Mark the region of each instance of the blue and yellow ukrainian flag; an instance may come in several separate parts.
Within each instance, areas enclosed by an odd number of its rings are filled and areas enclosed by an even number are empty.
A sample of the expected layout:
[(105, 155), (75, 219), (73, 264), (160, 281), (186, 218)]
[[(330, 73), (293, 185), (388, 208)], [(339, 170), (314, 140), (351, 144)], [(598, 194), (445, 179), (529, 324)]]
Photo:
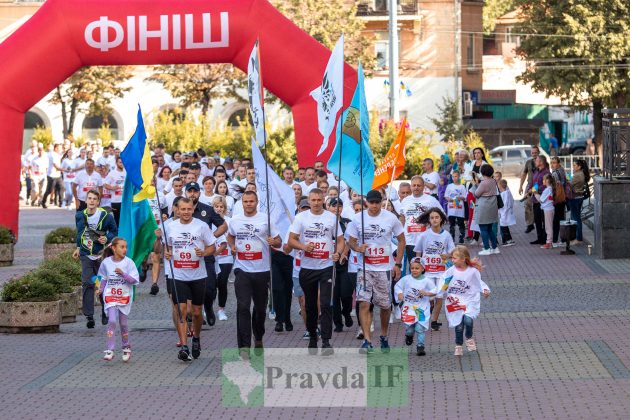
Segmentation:
[(152, 250), (156, 238), (155, 231), (158, 227), (147, 199), (155, 197), (155, 188), (152, 184), (153, 172), (149, 147), (146, 141), (147, 138), (143, 122), (141, 110), (139, 105), (137, 117), (137, 129), (120, 155), (127, 173), (124, 186), (120, 217), (119, 236), (125, 239), (128, 245), (128, 251), (127, 256), (135, 262), (136, 266), (140, 267), (141, 263)]

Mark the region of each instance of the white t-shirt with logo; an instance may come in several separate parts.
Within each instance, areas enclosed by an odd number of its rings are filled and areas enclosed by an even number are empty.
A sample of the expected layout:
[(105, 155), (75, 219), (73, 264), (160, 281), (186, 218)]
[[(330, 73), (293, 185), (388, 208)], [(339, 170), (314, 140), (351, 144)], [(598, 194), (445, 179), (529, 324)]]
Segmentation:
[(250, 217), (243, 214), (232, 218), (228, 226), (228, 233), (235, 238), (236, 257), (234, 264), (234, 269), (241, 269), (246, 272), (250, 273), (270, 271), (270, 248), (267, 241), (268, 236), (275, 237), (279, 235), (276, 227), (272, 225), (270, 230), (267, 221), (267, 214), (257, 213)]
[(100, 174), (95, 171), (89, 176), (86, 171), (82, 170), (83, 171), (78, 172), (75, 179), (73, 180), (73, 184), (77, 184), (77, 198), (81, 201), (85, 201), (87, 194), (90, 190), (96, 190), (103, 185), (103, 180)]
[(58, 153), (53, 151), (49, 153), (49, 164), (48, 171), (47, 175), (53, 178), (57, 178), (61, 177), (61, 171), (56, 167), (61, 167), (61, 160), (62, 156)]
[(448, 269), (444, 274), (438, 288), (439, 292), (444, 296), (444, 304), (446, 315), (450, 329), (460, 325), (465, 314), (473, 319), (477, 318), (480, 312), (480, 294), (485, 290), (490, 290), (486, 283), (481, 280), (480, 272), (476, 268), (471, 267), (461, 270), (454, 266)]
[[(117, 262), (111, 256), (103, 260), (99, 269), (98, 274), (105, 283), (103, 290), (103, 301), (106, 309), (116, 306), (124, 315), (129, 315), (133, 298), (133, 286), (139, 283), (139, 274), (134, 262), (129, 257), (125, 257), (121, 260)], [(127, 282), (123, 276), (115, 272), (118, 267), (121, 271), (136, 280), (132, 283)]]
[(118, 187), (118, 188), (114, 190), (110, 190), (104, 187), (103, 189), (104, 195), (106, 190), (109, 194), (111, 198), (111, 203), (121, 203), (122, 201), (123, 189), (126, 176), (126, 170), (121, 171), (115, 170), (110, 172), (104, 180), (103, 184), (114, 185)]
[(394, 265), (394, 260), (392, 256), (392, 238), (398, 236), (403, 233), (403, 227), (399, 220), (390, 212), (386, 210), (381, 210), (377, 216), (372, 217), (366, 209), (363, 216), (364, 226), (363, 236), (361, 233), (361, 213), (356, 214), (352, 221), (354, 223), (348, 225), (348, 229), (352, 229), (349, 235), (357, 239), (358, 243), (362, 245), (362, 237), (368, 246), (364, 254), (358, 254), (358, 266), (362, 267), (364, 257), (365, 261), (365, 269), (368, 271), (388, 271), (392, 269)]
[(332, 267), (333, 263), (332, 258), (335, 242), (335, 231), (338, 235), (342, 235), (343, 231), (337, 222), (337, 218), (333, 213), (326, 211), (319, 215), (315, 215), (309, 210), (297, 214), (290, 228), (290, 232), (299, 235), (299, 241), (304, 244), (313, 243), (315, 247), (312, 252), (308, 252), (304, 251), (301, 261), (301, 268), (317, 270)]
[[(225, 250), (216, 256), (216, 260), (218, 264), (234, 264), (234, 257), (228, 244)], [(227, 242), (226, 234), (220, 236), (217, 240), (217, 244), (221, 244), (223, 242)], [(231, 222), (230, 218), (226, 216), (223, 221), (228, 224), (228, 228)]]
[[(439, 174), (438, 173), (434, 171), (435, 172), (427, 173), (423, 174), (422, 177), (425, 183), (424, 194), (428, 194), (429, 195), (433, 194), (437, 195), (438, 193), (438, 189), (440, 178)], [(426, 183), (430, 183), (434, 185), (436, 186), (432, 189), (426, 186)]]
[(37, 156), (32, 159), (31, 162), (32, 173), (34, 177), (39, 178), (45, 177), (47, 175), (50, 161), (47, 155)]
[(456, 184), (452, 183), (447, 186), (444, 194), (445, 198), (450, 198), (454, 201), (448, 201), (447, 208), (447, 212), (449, 217), (458, 217), (465, 218), (465, 210), (467, 191), (465, 186), (461, 184)]
[(305, 181), (303, 181), (298, 184), (301, 186), (303, 196), (308, 196), (308, 195), (312, 189), (317, 188), (317, 182), (312, 182), (311, 184), (307, 185)]
[(404, 303), (401, 309), (401, 321), (407, 325), (412, 325), (418, 322), (427, 329), (429, 328), (430, 312), (430, 298), (426, 296), (420, 296), (419, 292), (437, 293), (437, 289), (433, 281), (424, 276), (420, 276), (419, 278), (415, 278), (411, 275), (406, 275), (395, 284), (394, 292), (397, 302), (399, 293), (403, 293), (403, 299)]
[(207, 273), (203, 256), (197, 256), (195, 252), (195, 248), (203, 249), (207, 246), (215, 245), (216, 241), (208, 225), (200, 220), (193, 218), (189, 223), (185, 224), (179, 219), (170, 224), (167, 228), (167, 244), (172, 247), (172, 260), (174, 279), (182, 281), (191, 281), (203, 279), (207, 278)]
[(64, 182), (69, 183), (71, 183), (76, 177), (76, 173), (74, 172), (73, 171), (75, 167), (74, 160), (70, 159), (64, 159), (61, 164), (62, 169), (64, 170), (63, 174)]
[[(358, 263), (358, 259), (359, 259), (358, 255), (354, 250), (350, 249), (348, 256), (348, 273), (357, 273), (359, 268)], [(345, 233), (344, 234), (344, 239), (348, 242), (350, 237), (349, 232), (357, 232), (356, 227), (355, 229), (354, 224), (352, 221), (347, 224)]]
[(442, 229), (439, 233), (435, 233), (432, 229), (429, 229), (422, 233), (415, 244), (414, 251), (422, 254), (422, 262), (427, 276), (432, 277), (440, 276), (446, 269), (445, 263), (440, 256), (443, 254), (450, 254), (455, 248), (453, 240), (451, 236), (446, 230)]
[(401, 207), (401, 215), (404, 215), (405, 219), (405, 237), (407, 245), (413, 245), (417, 240), (419, 234), (425, 231), (427, 227), (417, 222), (418, 218), (431, 208), (436, 207), (441, 209), (441, 206), (437, 200), (432, 196), (424, 194), (418, 197), (411, 195), (402, 200), (400, 207)]

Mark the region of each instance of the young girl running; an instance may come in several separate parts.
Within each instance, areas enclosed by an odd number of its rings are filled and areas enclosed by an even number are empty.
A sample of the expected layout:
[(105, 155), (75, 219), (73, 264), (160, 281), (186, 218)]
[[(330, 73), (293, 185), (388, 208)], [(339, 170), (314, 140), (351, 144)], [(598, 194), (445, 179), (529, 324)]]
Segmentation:
[(406, 345), (411, 345), (413, 341), (414, 330), (417, 337), (416, 352), (418, 356), (423, 356), (426, 354), (425, 349), (425, 332), (429, 329), (430, 309), (430, 301), (429, 297), (435, 296), (437, 292), (436, 284), (430, 279), (424, 276), (424, 268), (420, 258), (416, 257), (411, 259), (410, 266), (411, 274), (407, 275), (398, 281), (395, 285), (395, 293), (398, 303), (402, 303), (402, 311), (401, 320), (406, 325), (405, 338)]
[[(419, 223), (431, 226), (425, 232), (421, 233), (415, 245), (414, 251), (418, 257), (422, 257), (423, 264), (425, 271), (425, 276), (432, 281), (436, 287), (439, 283), (443, 274), (446, 270), (446, 261), (450, 256), (455, 247), (452, 236), (443, 227), (447, 220), (446, 217), (440, 208), (434, 207), (425, 212), (419, 219)], [(431, 329), (437, 332), (442, 324), (438, 322), (439, 317), (442, 307), (442, 298), (436, 298), (433, 304), (431, 318)]]
[(457, 246), (452, 255), (453, 266), (446, 270), (439, 287), (439, 293), (445, 294), (446, 304), (446, 315), (450, 328), (455, 328), (455, 340), (456, 344), (454, 354), (456, 356), (463, 356), (464, 335), (466, 339), (466, 347), (469, 352), (477, 349), (473, 336), (473, 321), (480, 313), (480, 293), (486, 298), (490, 296), (490, 290), (486, 283), (482, 281), (480, 276), (481, 264), (477, 259), (471, 260), (469, 250), (464, 246)]
[(98, 293), (103, 295), (103, 302), (108, 315), (107, 342), (107, 350), (105, 350), (104, 360), (111, 361), (114, 356), (116, 325), (119, 321), (122, 339), (123, 362), (128, 362), (131, 357), (131, 349), (129, 341), (128, 318), (132, 303), (132, 285), (139, 284), (139, 273), (133, 261), (126, 256), (127, 250), (127, 242), (121, 238), (114, 238), (110, 246), (104, 250), (104, 258), (97, 275), (102, 278)]
[[(218, 307), (219, 305), (217, 316), (220, 321), (225, 321), (228, 319), (225, 311), (225, 305), (227, 300), (228, 286), (228, 279), (233, 267), (234, 259), (229, 247), (220, 246), (217, 250), (216, 261), (219, 266), (219, 270), (217, 277), (218, 301)], [(215, 196), (212, 202), (213, 207), (216, 213), (220, 215), (229, 224), (230, 219), (227, 215), (227, 202), (223, 196)], [(217, 242), (220, 244), (223, 242), (219, 241)]]

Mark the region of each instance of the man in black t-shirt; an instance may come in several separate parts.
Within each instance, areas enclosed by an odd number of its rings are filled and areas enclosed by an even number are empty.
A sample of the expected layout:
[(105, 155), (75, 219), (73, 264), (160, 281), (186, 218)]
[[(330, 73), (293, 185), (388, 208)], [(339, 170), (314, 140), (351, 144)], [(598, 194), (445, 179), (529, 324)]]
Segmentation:
[[(184, 189), (187, 197), (193, 200), (194, 208), (193, 217), (198, 219), (208, 224), (216, 239), (227, 231), (227, 224), (223, 218), (215, 212), (213, 208), (203, 203), (199, 202), (200, 190), (200, 185), (196, 182), (189, 182)], [(216, 321), (215, 315), (213, 309), (213, 302), (216, 297), (216, 287), (215, 256), (206, 256), (204, 259), (208, 276), (206, 283), (206, 292), (204, 300), (204, 309), (208, 325), (213, 326)]]

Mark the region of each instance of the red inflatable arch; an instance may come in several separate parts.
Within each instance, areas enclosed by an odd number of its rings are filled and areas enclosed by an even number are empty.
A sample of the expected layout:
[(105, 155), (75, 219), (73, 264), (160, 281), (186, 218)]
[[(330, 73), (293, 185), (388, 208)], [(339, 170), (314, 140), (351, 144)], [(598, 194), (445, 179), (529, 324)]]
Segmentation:
[[(256, 39), (260, 39), (264, 86), (291, 107), (294, 119), (298, 156), (300, 164), (313, 164), (322, 136), (318, 133), (316, 104), (309, 95), (321, 82), (330, 51), (292, 23), (265, 0), (107, 0), (48, 0), (33, 17), (0, 45), (0, 145), (3, 154), (0, 184), (3, 198), (0, 202), (0, 224), (7, 226), (17, 234), (20, 158), (23, 130), (24, 114), (43, 97), (82, 66), (215, 63), (232, 63), (245, 71), (248, 57)], [(346, 65), (344, 100), (346, 105), (350, 102), (356, 79), (356, 72)], [(328, 157), (334, 144), (332, 140), (324, 155)]]

